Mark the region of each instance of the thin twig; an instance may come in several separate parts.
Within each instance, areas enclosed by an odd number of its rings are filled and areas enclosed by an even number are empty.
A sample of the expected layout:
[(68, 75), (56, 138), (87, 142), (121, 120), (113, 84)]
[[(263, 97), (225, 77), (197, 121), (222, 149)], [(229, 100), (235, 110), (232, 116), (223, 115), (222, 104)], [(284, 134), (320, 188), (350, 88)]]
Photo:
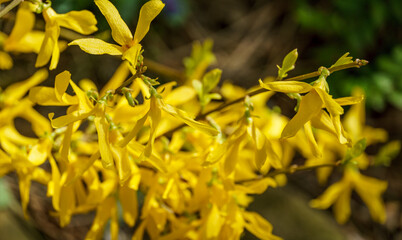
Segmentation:
[[(246, 95), (231, 101), (222, 104), (216, 108), (202, 114), (200, 114), (194, 119), (197, 120), (201, 120), (203, 119), (210, 114), (221, 110), (232, 105), (240, 102), (244, 100), (246, 96), (247, 96), (251, 97), (261, 93), (269, 91), (269, 90), (261, 88), (259, 88), (255, 90), (247, 93)], [(342, 70), (350, 68), (359, 68), (362, 66), (366, 65), (369, 61), (356, 59), (353, 63), (346, 64), (334, 67), (328, 69), (331, 73)], [(283, 81), (297, 81), (304, 80), (320, 76), (321, 72), (318, 70), (316, 71), (311, 73), (300, 75), (295, 77), (289, 78), (282, 80)], [(182, 124), (167, 132), (166, 131), (166, 135), (170, 135), (174, 132), (185, 126), (185, 124)]]
[(234, 182), (237, 184), (241, 184), (255, 181), (260, 180), (264, 178), (272, 177), (276, 176), (280, 174), (292, 174), (296, 172), (303, 171), (312, 170), (324, 167), (335, 167), (339, 166), (341, 162), (340, 161), (333, 163), (329, 163), (317, 165), (309, 166), (301, 166), (293, 165), (286, 169), (278, 169), (274, 171), (268, 173), (264, 175), (261, 175), (256, 178), (248, 179), (238, 181)]
[(7, 5), (4, 9), (0, 11), (0, 18), (2, 17), (10, 11), (15, 7), (19, 5), (20, 3), (24, 1), (25, 0), (13, 0), (12, 2)]

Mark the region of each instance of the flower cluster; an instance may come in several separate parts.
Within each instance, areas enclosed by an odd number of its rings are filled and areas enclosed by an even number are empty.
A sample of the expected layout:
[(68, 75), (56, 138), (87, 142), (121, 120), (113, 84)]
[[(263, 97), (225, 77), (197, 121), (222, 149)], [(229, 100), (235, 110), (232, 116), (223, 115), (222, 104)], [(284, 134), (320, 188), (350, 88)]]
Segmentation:
[[(149, 30), (150, 24), (165, 7), (161, 0), (150, 0), (142, 6), (134, 36), (121, 18), (116, 8), (107, 0), (94, 0), (110, 25), (112, 38), (118, 45), (95, 38), (75, 39), (67, 45), (78, 45), (83, 51), (92, 54), (106, 54), (122, 56), (122, 63), (108, 83), (100, 90), (91, 80), (85, 79), (76, 84), (67, 70), (56, 75), (53, 87), (37, 86), (49, 77), (46, 69), (40, 69), (27, 80), (12, 84), (0, 93), (0, 177), (13, 171), (18, 175), (21, 200), (25, 217), (29, 216), (28, 208), (31, 182), (35, 181), (47, 186), (47, 196), (51, 197), (54, 213), (62, 227), (70, 223), (73, 215), (96, 211), (93, 223), (85, 239), (101, 239), (106, 226), (110, 222), (111, 239), (118, 239), (119, 223), (123, 221), (135, 229), (132, 239), (142, 239), (146, 235), (152, 239), (239, 239), (246, 230), (261, 239), (281, 239), (272, 234), (272, 225), (257, 213), (248, 211), (247, 207), (252, 201), (251, 195), (263, 193), (267, 188), (286, 185), (286, 174), (305, 169), (317, 169), (318, 181), (324, 184), (335, 166), (343, 169), (343, 178), (331, 186), (319, 197), (310, 202), (312, 207), (325, 209), (333, 205), (337, 221), (343, 223), (349, 218), (351, 193), (354, 189), (367, 205), (373, 220), (384, 223), (386, 217), (381, 195), (387, 187), (387, 182), (362, 175), (361, 171), (374, 164), (364, 152), (366, 145), (388, 140), (385, 131), (364, 126), (364, 103), (362, 94), (358, 91), (355, 96), (335, 99), (329, 94), (327, 79), (332, 72), (366, 64), (363, 60), (352, 60), (346, 53), (330, 68), (322, 67), (307, 78), (319, 77), (311, 83), (301, 82), (308, 77), (286, 78), (289, 71), (293, 69), (297, 58), (296, 49), (286, 56), (276, 78), (260, 79), (260, 86), (247, 90), (225, 82), (219, 87), (221, 71), (217, 69), (206, 71), (213, 55), (208, 46), (198, 44), (191, 57), (187, 58), (186, 83), (178, 87), (174, 81), (161, 84), (155, 79), (147, 77), (140, 42)], [(49, 70), (56, 68), (61, 50), (68, 46), (59, 38), (61, 26), (83, 34), (91, 34), (97, 30), (95, 17), (88, 11), (74, 11), (64, 14), (57, 14), (49, 4), (41, 1), (26, 1), (21, 3), (17, 12), (14, 27), (10, 35), (0, 34), (2, 69), (12, 68), (12, 61), (7, 52), (34, 52), (38, 54), (36, 67), (44, 66), (50, 61)], [(275, 108), (268, 107), (266, 103), (275, 92), (282, 92), (297, 101), (296, 114), (290, 121)], [(29, 122), (36, 137), (27, 137), (18, 132), (14, 124), (15, 118), (23, 118)], [(66, 114), (50, 113), (47, 119), (35, 110), (34, 105), (49, 106), (66, 106)], [(44, 32), (33, 30), (35, 17), (33, 11), (42, 13), (46, 24)], [(306, 159), (305, 166), (291, 165), (296, 150)], [(353, 105), (342, 121), (345, 105)], [(67, 93), (69, 86), (74, 94)]]

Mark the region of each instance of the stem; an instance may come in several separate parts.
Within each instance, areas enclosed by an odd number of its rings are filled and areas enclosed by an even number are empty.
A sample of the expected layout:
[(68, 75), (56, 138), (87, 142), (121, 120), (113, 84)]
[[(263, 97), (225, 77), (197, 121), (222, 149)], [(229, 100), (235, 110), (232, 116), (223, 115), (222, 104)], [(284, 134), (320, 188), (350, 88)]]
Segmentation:
[(0, 11), (0, 18), (2, 17), (10, 11), (15, 7), (20, 4), (20, 3), (24, 1), (25, 0), (13, 0), (12, 2), (7, 5), (4, 9)]
[(292, 174), (296, 172), (303, 171), (312, 170), (324, 167), (336, 167), (340, 165), (342, 161), (337, 161), (339, 162), (332, 163), (328, 163), (319, 165), (307, 166), (301, 166), (293, 165), (286, 169), (278, 169), (274, 171), (268, 173), (264, 175), (261, 175), (256, 178), (248, 179), (238, 181), (234, 182), (237, 184), (241, 184), (255, 181), (260, 180), (264, 178), (273, 177), (280, 174)]
[[(203, 119), (210, 114), (214, 112), (219, 111), (234, 104), (238, 103), (244, 100), (245, 97), (247, 96), (251, 97), (258, 94), (269, 91), (269, 90), (261, 88), (260, 88), (253, 91), (246, 94), (246, 95), (239, 98), (222, 104), (218, 107), (207, 112), (202, 114), (199, 114), (195, 119), (195, 120), (199, 120)], [(350, 68), (359, 68), (362, 66), (366, 65), (369, 61), (356, 59), (353, 63), (346, 64), (334, 67), (328, 69), (330, 73)], [(282, 80), (283, 81), (298, 81), (316, 77), (321, 75), (321, 71), (317, 70), (317, 71), (311, 73), (300, 75), (295, 77), (289, 78)], [(185, 124), (182, 124), (167, 132), (166, 131), (166, 135), (169, 135), (176, 131), (185, 126)]]

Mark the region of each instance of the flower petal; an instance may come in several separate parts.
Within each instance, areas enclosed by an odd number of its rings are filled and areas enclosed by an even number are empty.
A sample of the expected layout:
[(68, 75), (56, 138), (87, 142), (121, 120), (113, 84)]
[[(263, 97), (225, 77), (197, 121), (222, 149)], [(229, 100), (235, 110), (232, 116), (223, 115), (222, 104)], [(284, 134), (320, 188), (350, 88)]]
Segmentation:
[(352, 190), (350, 189), (345, 189), (344, 191), (340, 193), (338, 199), (335, 203), (333, 207), (333, 209), (335, 216), (337, 222), (341, 224), (345, 223), (349, 218), (350, 217), (351, 209), (350, 203)]
[(264, 83), (260, 80), (259, 79), (260, 85), (261, 87), (269, 90), (277, 92), (290, 93), (305, 93), (310, 91), (313, 87), (307, 83), (303, 82), (295, 81), (276, 81), (272, 82)]
[(149, 30), (151, 22), (161, 11), (165, 5), (162, 1), (158, 0), (151, 0), (144, 4), (141, 8), (139, 18), (134, 36), (134, 43), (139, 43), (145, 36)]
[(85, 38), (83, 39), (74, 40), (67, 45), (71, 46), (74, 45), (78, 45), (82, 50), (90, 54), (99, 55), (105, 54), (114, 55), (120, 55), (122, 54), (122, 50), (120, 46), (113, 44), (108, 43), (96, 38)]
[(42, 43), (35, 65), (35, 67), (40, 67), (46, 65), (49, 61), (51, 57), (55, 57), (56, 58), (51, 64), (51, 69), (57, 65), (58, 59), (58, 50), (57, 41), (60, 33), (60, 29), (58, 25), (53, 23), (48, 23), (47, 25), (46, 23), (45, 37)]
[(253, 212), (244, 212), (243, 215), (245, 222), (245, 226), (247, 230), (260, 239), (279, 240), (282, 239), (272, 234), (273, 227), (272, 226), (267, 220), (262, 217), (257, 213)]
[(13, 66), (13, 61), (10, 55), (5, 52), (1, 51), (0, 52), (0, 69), (3, 70), (8, 70), (12, 68)]
[(214, 128), (206, 124), (197, 121), (189, 117), (187, 113), (184, 111), (176, 108), (170, 105), (166, 104), (161, 100), (158, 99), (163, 110), (182, 121), (186, 124), (195, 129), (203, 132), (209, 135), (215, 136), (219, 134), (219, 132)]
[(4, 92), (3, 91), (4, 97), (3, 101), (7, 103), (8, 104), (13, 104), (18, 100), (22, 98), (32, 87), (44, 81), (48, 76), (48, 71), (45, 69), (41, 69), (36, 72), (36, 73), (26, 80), (24, 81), (15, 83), (6, 88)]
[(106, 0), (95, 0), (95, 2), (98, 7), (102, 13), (105, 17), (111, 28), (112, 32), (112, 36), (114, 40), (122, 46), (129, 44), (132, 41), (133, 37), (131, 31), (121, 17), (118, 11), (115, 7), (110, 1)]
[(95, 17), (93, 13), (89, 11), (85, 10), (81, 10), (83, 11), (72, 11), (68, 12), (65, 14), (57, 14), (55, 18), (55, 21), (62, 27), (68, 28), (77, 32), (87, 35), (97, 31), (97, 27), (96, 26), (97, 22)]
[(324, 103), (325, 107), (331, 115), (342, 115), (344, 112), (343, 108), (332, 98), (332, 96), (322, 89), (317, 87), (318, 88), (314, 88), (317, 93), (319, 94), (321, 99)]
[(113, 169), (114, 167), (113, 158), (112, 153), (110, 149), (109, 136), (109, 125), (106, 120), (105, 117), (95, 117), (94, 120), (98, 135), (98, 141), (101, 158), (103, 167), (107, 169)]
[[(137, 60), (140, 53), (141, 47), (141, 45), (139, 44), (134, 44), (134, 45), (124, 52), (122, 58), (123, 60), (127, 60), (134, 68), (137, 64)], [(133, 73), (131, 74), (136, 74), (134, 73)]]
[(137, 191), (134, 190), (126, 186), (124, 186), (119, 188), (119, 199), (121, 204), (123, 208), (123, 218), (126, 223), (132, 228), (135, 224), (138, 214), (137, 192)]
[(364, 95), (360, 95), (362, 96), (357, 96), (345, 97), (334, 99), (340, 106), (351, 105), (357, 104), (361, 103), (364, 99), (365, 98)]
[(335, 183), (326, 189), (324, 193), (320, 196), (317, 198), (310, 201), (309, 205), (313, 208), (322, 209), (326, 209), (330, 207), (338, 198), (341, 193), (346, 190), (350, 187), (348, 183), (342, 180), (339, 182)]
[(319, 95), (315, 91), (311, 91), (311, 92), (301, 98), (299, 109), (295, 116), (289, 121), (282, 132), (281, 138), (286, 138), (294, 136), (301, 127), (303, 127), (306, 122), (311, 120), (321, 109), (323, 104)]
[(35, 22), (35, 17), (34, 13), (29, 10), (25, 3), (21, 3), (21, 5), (17, 12), (15, 20), (15, 24), (11, 33), (9, 37), (6, 41), (4, 46), (6, 50), (8, 52), (7, 45), (11, 44), (18, 42), (28, 33), (33, 29)]

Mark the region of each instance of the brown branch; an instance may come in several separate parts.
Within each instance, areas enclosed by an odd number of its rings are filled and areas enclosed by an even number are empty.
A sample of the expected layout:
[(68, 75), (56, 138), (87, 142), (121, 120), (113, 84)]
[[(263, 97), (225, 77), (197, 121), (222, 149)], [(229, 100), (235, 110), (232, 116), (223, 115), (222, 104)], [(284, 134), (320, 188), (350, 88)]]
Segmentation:
[(293, 165), (286, 169), (278, 169), (274, 171), (268, 173), (264, 175), (261, 175), (256, 178), (248, 179), (237, 181), (236, 180), (235, 184), (241, 184), (255, 181), (260, 180), (264, 178), (273, 177), (280, 174), (292, 174), (296, 172), (303, 171), (312, 170), (324, 167), (336, 167), (340, 165), (342, 163), (339, 161), (334, 163), (329, 163), (317, 165), (309, 166), (301, 166)]
[(24, 1), (22, 0), (14, 0), (10, 3), (0, 11), (0, 18), (2, 17), (10, 11), (17, 6), (22, 2)]
[[(239, 98), (222, 104), (216, 108), (202, 114), (200, 114), (194, 119), (197, 120), (201, 120), (203, 119), (210, 114), (221, 110), (225, 108), (240, 102), (243, 101), (246, 96), (252, 97), (252, 96), (265, 92), (269, 91), (269, 90), (261, 88), (257, 89), (246, 94), (246, 95)], [(328, 69), (331, 73), (342, 70), (350, 68), (359, 68), (362, 66), (366, 65), (369, 61), (356, 59), (353, 63), (346, 64), (334, 67)], [(321, 75), (321, 71), (317, 70), (317, 71), (311, 73), (300, 75), (295, 77), (289, 78), (282, 80), (283, 81), (298, 81), (316, 77)], [(185, 126), (185, 124), (182, 124), (165, 133), (166, 135), (170, 135), (174, 132)]]

